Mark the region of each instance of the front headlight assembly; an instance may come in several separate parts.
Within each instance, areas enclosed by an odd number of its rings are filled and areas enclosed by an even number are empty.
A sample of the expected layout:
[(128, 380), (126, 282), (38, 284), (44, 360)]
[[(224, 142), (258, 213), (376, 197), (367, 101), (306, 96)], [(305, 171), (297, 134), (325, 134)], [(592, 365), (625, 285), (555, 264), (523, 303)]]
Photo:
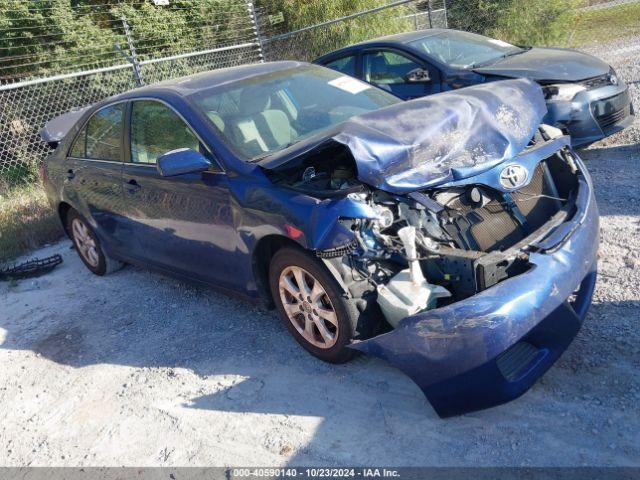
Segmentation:
[(545, 99), (549, 101), (572, 101), (577, 94), (583, 91), (586, 91), (586, 87), (579, 84), (556, 84), (543, 87)]

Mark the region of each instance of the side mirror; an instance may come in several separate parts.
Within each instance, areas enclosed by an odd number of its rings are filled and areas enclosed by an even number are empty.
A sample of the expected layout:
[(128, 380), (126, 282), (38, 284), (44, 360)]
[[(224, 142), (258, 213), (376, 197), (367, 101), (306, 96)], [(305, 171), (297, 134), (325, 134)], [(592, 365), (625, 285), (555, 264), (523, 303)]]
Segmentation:
[(169, 151), (158, 158), (156, 167), (161, 176), (168, 177), (191, 173), (201, 172), (207, 170), (212, 164), (201, 154), (193, 149), (185, 148)]
[(405, 79), (407, 83), (425, 83), (431, 81), (430, 75), (428, 70), (420, 68), (415, 68), (417, 69), (412, 70), (406, 74)]

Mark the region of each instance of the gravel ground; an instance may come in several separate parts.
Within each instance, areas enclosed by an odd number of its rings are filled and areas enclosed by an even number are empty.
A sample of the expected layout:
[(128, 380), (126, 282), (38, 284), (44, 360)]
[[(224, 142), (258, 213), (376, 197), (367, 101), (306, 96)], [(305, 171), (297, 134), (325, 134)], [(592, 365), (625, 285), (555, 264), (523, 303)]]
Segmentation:
[[(321, 363), (301, 350), (281, 325), (275, 314), (207, 289), (192, 286), (131, 266), (103, 279), (88, 273), (67, 240), (34, 253), (39, 256), (59, 252), (65, 262), (49, 275), (0, 287), (0, 466), (33, 465), (300, 465), (355, 464), (464, 466), (495, 465), (519, 466), (640, 465), (640, 332), (640, 210), (639, 131), (636, 127), (581, 152), (593, 174), (602, 216), (600, 274), (593, 305), (581, 333), (556, 365), (525, 396), (504, 406), (446, 420), (438, 418), (413, 382), (380, 360), (362, 357), (347, 365), (334, 366)], [(624, 54), (614, 60), (625, 66)], [(636, 82), (633, 93), (639, 105)]]

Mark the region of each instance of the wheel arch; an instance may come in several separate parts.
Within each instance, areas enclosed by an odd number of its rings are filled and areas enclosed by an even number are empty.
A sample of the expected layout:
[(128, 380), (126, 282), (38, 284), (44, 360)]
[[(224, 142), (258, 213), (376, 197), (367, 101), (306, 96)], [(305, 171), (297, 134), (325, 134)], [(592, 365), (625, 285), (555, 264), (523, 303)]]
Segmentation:
[(68, 213), (74, 208), (68, 203), (63, 201), (59, 203), (59, 204), (57, 209), (60, 221), (65, 232), (69, 236), (67, 221)]
[(269, 269), (271, 260), (276, 253), (282, 248), (287, 247), (295, 248), (302, 251), (306, 250), (293, 240), (285, 236), (277, 234), (272, 234), (261, 238), (254, 247), (252, 255), (252, 268), (258, 291), (267, 304), (268, 308), (276, 308), (270, 292), (269, 281)]

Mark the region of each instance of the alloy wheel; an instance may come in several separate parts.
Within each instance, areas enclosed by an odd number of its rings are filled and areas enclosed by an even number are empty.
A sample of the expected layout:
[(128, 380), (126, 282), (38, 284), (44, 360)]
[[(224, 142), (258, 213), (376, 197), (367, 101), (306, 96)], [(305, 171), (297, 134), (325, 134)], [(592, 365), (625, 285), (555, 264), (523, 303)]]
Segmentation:
[(71, 225), (74, 239), (79, 253), (88, 264), (95, 268), (99, 265), (99, 255), (95, 241), (90, 234), (88, 228), (80, 218), (73, 218)]
[(279, 280), (279, 291), (282, 304), (289, 320), (302, 337), (311, 344), (319, 348), (328, 349), (335, 345), (338, 337), (338, 321), (336, 312), (324, 288), (318, 280), (305, 270), (296, 266), (291, 266), (286, 268), (281, 272)]

